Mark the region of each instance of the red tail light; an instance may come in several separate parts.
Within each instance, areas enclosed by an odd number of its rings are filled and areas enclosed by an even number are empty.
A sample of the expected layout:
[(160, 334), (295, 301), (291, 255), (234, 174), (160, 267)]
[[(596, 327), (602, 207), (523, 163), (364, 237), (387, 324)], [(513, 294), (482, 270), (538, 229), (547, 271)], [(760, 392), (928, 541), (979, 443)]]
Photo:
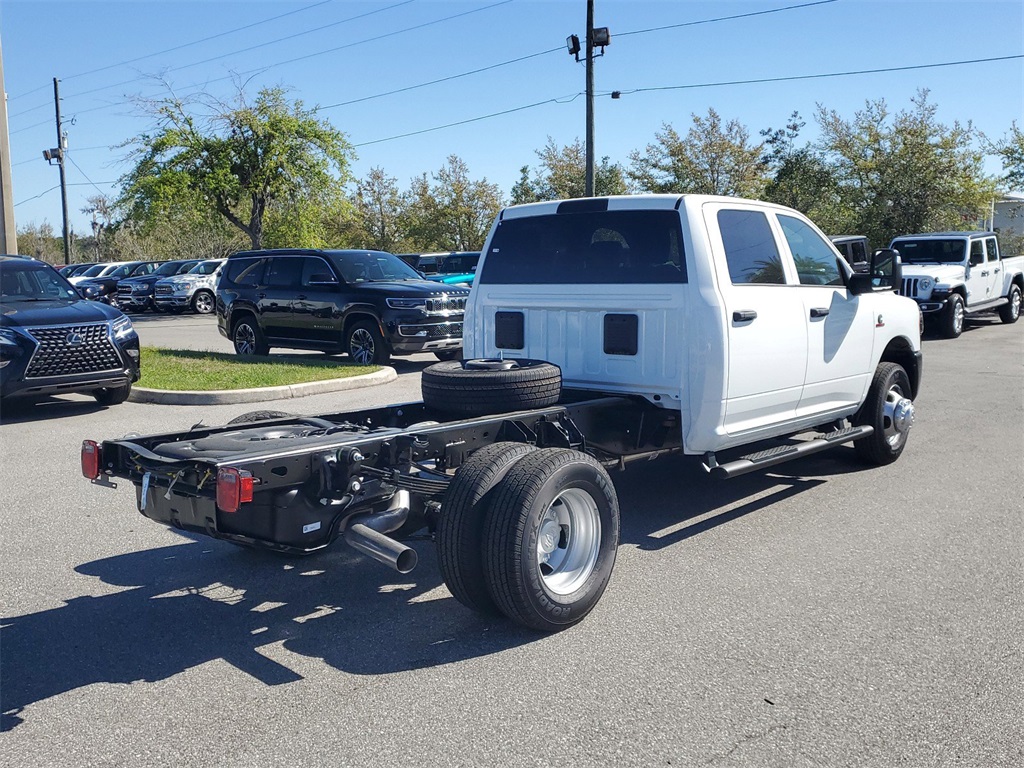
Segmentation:
[(102, 452), (98, 443), (91, 440), (85, 440), (82, 445), (81, 454), (81, 467), (83, 476), (89, 479), (96, 479), (101, 475), (100, 469), (102, 461)]
[(251, 502), (253, 497), (254, 478), (250, 472), (227, 467), (219, 469), (217, 477), (216, 496), (216, 506), (224, 512), (231, 513), (237, 512), (242, 503)]

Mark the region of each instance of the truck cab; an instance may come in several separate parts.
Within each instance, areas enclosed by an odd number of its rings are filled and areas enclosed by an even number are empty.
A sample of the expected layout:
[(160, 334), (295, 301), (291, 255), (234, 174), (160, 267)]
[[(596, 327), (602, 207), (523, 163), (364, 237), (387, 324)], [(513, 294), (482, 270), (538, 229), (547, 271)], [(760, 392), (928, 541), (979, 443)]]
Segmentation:
[(539, 203), (505, 209), (489, 235), (467, 311), (466, 358), (521, 358), (546, 360), (557, 364), (568, 387), (642, 396), (651, 403), (680, 411), (685, 451), (696, 454), (720, 450), (850, 416), (861, 406), (879, 361), (891, 358), (905, 368), (915, 391), (919, 377), (920, 315), (914, 304), (881, 285), (881, 276), (867, 292), (854, 287), (861, 281), (827, 238), (804, 215), (782, 206), (734, 198), (693, 195), (647, 195)]

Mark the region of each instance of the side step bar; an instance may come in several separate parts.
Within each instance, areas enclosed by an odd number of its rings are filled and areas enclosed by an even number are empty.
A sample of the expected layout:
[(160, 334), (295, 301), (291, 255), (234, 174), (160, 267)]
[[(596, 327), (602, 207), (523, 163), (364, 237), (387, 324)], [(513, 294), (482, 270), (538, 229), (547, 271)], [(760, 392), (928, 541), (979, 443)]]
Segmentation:
[(874, 433), (874, 427), (865, 425), (838, 430), (796, 445), (776, 447), (740, 457), (724, 464), (718, 464), (713, 453), (705, 455), (705, 467), (714, 478), (727, 479), (823, 451), (839, 445), (870, 436)]

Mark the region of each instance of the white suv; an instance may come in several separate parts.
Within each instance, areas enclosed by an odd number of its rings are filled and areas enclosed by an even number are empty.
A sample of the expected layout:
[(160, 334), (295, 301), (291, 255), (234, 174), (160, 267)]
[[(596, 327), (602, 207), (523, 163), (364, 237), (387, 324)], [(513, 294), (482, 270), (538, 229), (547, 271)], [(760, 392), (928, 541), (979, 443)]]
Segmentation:
[(162, 311), (181, 312), (188, 309), (200, 314), (211, 314), (215, 307), (215, 288), (224, 259), (213, 259), (200, 262), (188, 273), (161, 280), (156, 283), (154, 291), (154, 302), (157, 309)]

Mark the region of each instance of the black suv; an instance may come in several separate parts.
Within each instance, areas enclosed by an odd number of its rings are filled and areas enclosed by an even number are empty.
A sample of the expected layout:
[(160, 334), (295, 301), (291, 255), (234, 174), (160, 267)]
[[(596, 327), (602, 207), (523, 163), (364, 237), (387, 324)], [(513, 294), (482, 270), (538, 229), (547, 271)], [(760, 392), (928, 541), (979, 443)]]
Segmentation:
[(359, 364), (386, 364), (391, 356), (431, 351), (441, 360), (455, 359), (461, 354), (463, 317), (468, 291), (428, 281), (395, 255), (381, 251), (285, 249), (241, 252), (231, 255), (222, 270), (216, 299), (219, 330), (241, 355), (266, 355), (271, 347), (320, 350), (330, 353), (345, 352)]
[(129, 318), (114, 307), (85, 299), (49, 265), (26, 257), (0, 256), (0, 398), (82, 392), (92, 394), (100, 404), (109, 405), (124, 402), (131, 390), (131, 384), (139, 378), (139, 339)]

